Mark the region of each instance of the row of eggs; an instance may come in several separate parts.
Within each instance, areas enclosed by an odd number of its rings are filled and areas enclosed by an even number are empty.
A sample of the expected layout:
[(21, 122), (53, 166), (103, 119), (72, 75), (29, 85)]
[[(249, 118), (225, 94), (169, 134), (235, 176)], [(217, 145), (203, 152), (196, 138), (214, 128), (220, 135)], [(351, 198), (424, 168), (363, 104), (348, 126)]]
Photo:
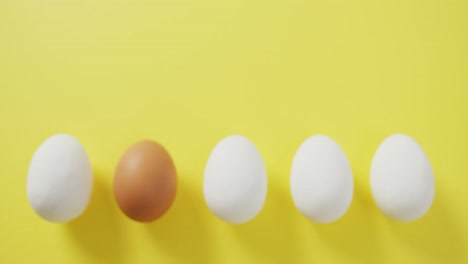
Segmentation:
[[(51, 222), (66, 222), (76, 218), (84, 212), (89, 203), (93, 185), (92, 169), (88, 156), (80, 143), (75, 137), (65, 134), (57, 134), (46, 139), (35, 152), (30, 163), (27, 180), (27, 194), (30, 205), (39, 216)], [(255, 145), (248, 138), (238, 135), (225, 137), (216, 145), (209, 156), (204, 173), (203, 191), (206, 204), (213, 214), (228, 223), (239, 224), (252, 220), (262, 209), (267, 196), (267, 172), (261, 156)], [(396, 134), (388, 137), (380, 144), (373, 158), (370, 173), (371, 190), (377, 206), (386, 216), (399, 221), (413, 221), (423, 216), (431, 207), (435, 193), (435, 180), (429, 160), (420, 146), (415, 140), (405, 134)], [(315, 135), (304, 141), (300, 146), (293, 159), (290, 176), (290, 190), (296, 208), (305, 216), (314, 222), (323, 223), (334, 222), (344, 215), (352, 201), (354, 189), (352, 170), (345, 153), (335, 141), (324, 135)], [(122, 156), (115, 170), (113, 190), (116, 202), (123, 213), (131, 219), (141, 222), (151, 222), (161, 217), (171, 206), (175, 198), (177, 187), (176, 169), (172, 158), (163, 146), (153, 141), (141, 141), (130, 147)]]

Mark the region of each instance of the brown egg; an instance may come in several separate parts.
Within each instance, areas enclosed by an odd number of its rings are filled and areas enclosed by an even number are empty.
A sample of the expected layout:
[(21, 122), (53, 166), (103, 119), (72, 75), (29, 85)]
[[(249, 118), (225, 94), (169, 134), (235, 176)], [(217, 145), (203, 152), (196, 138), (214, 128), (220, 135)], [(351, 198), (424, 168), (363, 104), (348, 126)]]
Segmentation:
[(149, 222), (157, 219), (164, 215), (174, 201), (176, 193), (177, 181), (176, 170), (173, 162), (169, 154), (162, 145), (152, 141), (142, 141), (135, 144), (128, 149), (121, 158), (116, 168), (114, 182), (114, 193), (118, 205), (125, 215), (136, 221), (143, 222)]

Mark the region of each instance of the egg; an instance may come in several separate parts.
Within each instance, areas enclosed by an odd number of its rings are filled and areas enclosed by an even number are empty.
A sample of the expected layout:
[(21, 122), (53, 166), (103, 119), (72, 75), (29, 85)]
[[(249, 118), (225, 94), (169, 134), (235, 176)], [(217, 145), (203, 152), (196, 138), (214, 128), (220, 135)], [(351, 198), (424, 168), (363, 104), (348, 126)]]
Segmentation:
[(163, 216), (170, 208), (176, 196), (177, 182), (176, 169), (173, 161), (170, 155), (162, 145), (153, 141), (145, 140), (137, 143), (130, 147), (122, 156), (115, 170), (114, 183), (114, 193), (117, 204), (123, 213), (129, 218), (139, 222), (151, 222)]
[(409, 136), (402, 134), (395, 134), (385, 139), (378, 148), (373, 158), (371, 167), (370, 180), (372, 194), (379, 209), (387, 216), (392, 219), (403, 222), (409, 222), (414, 221), (424, 216), (431, 206), (435, 195), (435, 181), (433, 171), (429, 160), (425, 153), (418, 143)]
[(208, 207), (215, 216), (226, 222), (233, 224), (241, 224), (249, 221), (256, 217), (263, 207), (266, 199), (267, 189), (267, 175), (265, 166), (261, 156), (255, 145), (248, 138), (238, 135), (233, 135), (225, 138), (216, 145), (209, 156), (204, 173), (203, 191), (205, 200)]
[(65, 134), (57, 134), (46, 139), (38, 148), (33, 155), (29, 166), (27, 178), (27, 196), (29, 203), (34, 211), (42, 218), (48, 221), (60, 223), (70, 221), (80, 216), (85, 210), (89, 203), (92, 191), (93, 183), (92, 168), (87, 154), (83, 147), (75, 137)]
[(342, 217), (348, 209), (352, 201), (354, 187), (351, 167), (345, 154), (338, 144), (326, 135), (317, 135), (309, 138), (302, 143), (294, 156), (291, 169), (290, 182), (290, 189), (293, 200), (296, 207), (304, 216), (313, 221), (319, 223), (330, 223), (335, 221)]

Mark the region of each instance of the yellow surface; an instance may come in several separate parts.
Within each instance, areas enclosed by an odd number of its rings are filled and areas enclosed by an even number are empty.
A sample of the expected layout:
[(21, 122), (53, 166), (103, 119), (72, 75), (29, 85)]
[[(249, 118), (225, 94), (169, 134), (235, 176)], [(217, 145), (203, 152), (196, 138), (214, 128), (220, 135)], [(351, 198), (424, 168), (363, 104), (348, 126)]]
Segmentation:
[[(58, 0), (1, 0), (0, 5), (0, 213), (0, 263), (386, 263), (468, 263), (468, 1), (348, 0), (275, 1), (261, 0), (136, 0), (132, 1)], [(95, 173), (95, 187), (89, 209), (77, 220), (64, 225), (48, 223), (36, 216), (28, 204), (25, 191), (27, 169), (32, 154), (43, 140), (59, 131), (77, 136), (90, 154)], [(421, 144), (431, 160), (436, 176), (436, 198), (432, 209), (422, 220), (408, 224), (399, 224), (386, 219), (374, 205), (369, 188), (369, 169), (372, 156), (380, 141), (394, 132), (408, 133)], [(211, 214), (203, 201), (202, 182), (205, 162), (213, 146), (223, 137), (234, 133), (244, 134), (256, 144), (263, 156), (269, 173), (268, 197), (263, 211), (250, 223), (239, 226), (226, 225)], [(325, 225), (310, 223), (295, 210), (289, 191), (289, 173), (292, 157), (302, 141), (316, 133), (324, 133), (335, 139), (345, 150), (353, 168), (356, 187), (353, 203), (347, 214), (336, 223)], [(158, 140), (169, 149), (178, 167), (180, 183), (176, 200), (169, 212), (159, 221), (147, 225), (131, 222), (119, 211), (112, 195), (113, 170), (120, 156), (129, 145), (143, 138)]]

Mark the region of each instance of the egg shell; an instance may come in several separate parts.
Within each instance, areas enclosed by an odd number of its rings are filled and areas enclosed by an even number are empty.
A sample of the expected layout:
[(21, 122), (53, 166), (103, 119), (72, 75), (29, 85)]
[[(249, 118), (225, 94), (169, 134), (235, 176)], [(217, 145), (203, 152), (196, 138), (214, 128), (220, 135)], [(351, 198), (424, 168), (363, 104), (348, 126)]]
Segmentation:
[(317, 135), (309, 138), (302, 143), (298, 149), (294, 157), (291, 170), (290, 184), (292, 197), (295, 205), (302, 214), (314, 222), (323, 223), (328, 223), (336, 221), (346, 213), (352, 201), (354, 186), (351, 167), (345, 154), (338, 144), (330, 138), (324, 135)]
[(37, 214), (46, 220), (53, 222), (66, 222), (74, 219), (81, 215), (87, 207), (91, 196), (93, 184), (92, 170), (90, 162), (84, 149), (80, 143), (75, 137), (65, 134), (57, 134), (46, 139), (38, 148), (35, 152), (30, 163), (27, 178), (27, 195), (30, 205)]
[(114, 187), (114, 192), (117, 203), (123, 213), (131, 219), (140, 222), (150, 222), (156, 220), (164, 215), (170, 208), (176, 196), (177, 184), (176, 168), (170, 155), (162, 145), (153, 141), (145, 140), (135, 144), (128, 149), (121, 158), (115, 170)]
[(238, 224), (246, 223), (256, 217), (263, 207), (266, 199), (267, 189), (267, 175), (265, 165), (259, 152), (253, 143), (245, 137), (238, 135), (234, 135), (225, 138), (216, 145), (210, 155), (205, 168), (203, 188), (205, 201), (214, 215), (223, 220), (229, 223)]
[(395, 134), (385, 139), (378, 148), (372, 160), (370, 181), (372, 193), (375, 201), (379, 209), (387, 216), (397, 221), (406, 222), (414, 221), (422, 217), (431, 207), (435, 194), (435, 181), (433, 171), (429, 160), (423, 150), (417, 142), (409, 136), (402, 134)]

